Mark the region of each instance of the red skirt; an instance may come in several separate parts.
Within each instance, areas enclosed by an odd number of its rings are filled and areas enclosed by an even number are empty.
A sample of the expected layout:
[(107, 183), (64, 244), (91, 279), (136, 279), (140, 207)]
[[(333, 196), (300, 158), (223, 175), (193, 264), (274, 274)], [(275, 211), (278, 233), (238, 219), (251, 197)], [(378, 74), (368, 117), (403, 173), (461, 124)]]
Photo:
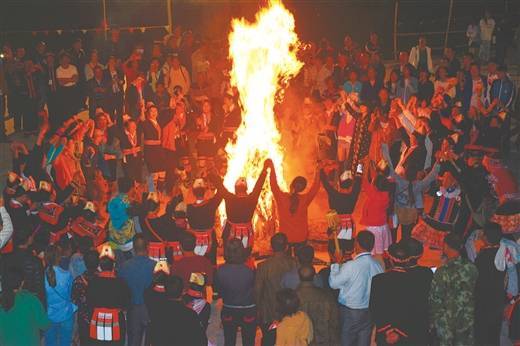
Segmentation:
[(417, 224), (412, 231), (412, 237), (422, 242), (423, 244), (435, 249), (442, 249), (445, 237), (449, 232), (438, 230), (429, 225), (421, 218), (420, 218)]

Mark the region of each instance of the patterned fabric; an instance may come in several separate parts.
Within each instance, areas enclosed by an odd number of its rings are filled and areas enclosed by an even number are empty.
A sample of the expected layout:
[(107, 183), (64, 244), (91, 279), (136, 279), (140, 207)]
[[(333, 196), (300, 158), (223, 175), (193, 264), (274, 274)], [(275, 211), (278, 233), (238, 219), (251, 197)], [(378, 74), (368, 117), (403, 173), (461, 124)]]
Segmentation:
[(436, 329), (437, 335), (439, 339), (440, 345), (474, 345), (474, 339), (473, 331), (474, 327), (474, 293), (478, 272), (476, 267), (466, 259), (459, 257), (450, 261), (446, 264), (438, 269), (434, 275), (429, 298), (431, 310), (431, 319)]
[(418, 224), (414, 228), (412, 232), (412, 237), (420, 241), (425, 245), (431, 248), (436, 249), (442, 249), (445, 236), (449, 233), (444, 231), (438, 230), (426, 223), (423, 219), (419, 219)]
[(230, 225), (230, 230), (229, 235), (227, 240), (238, 239), (242, 241), (244, 248), (252, 248), (254, 244), (254, 235), (253, 228), (251, 223), (245, 223), (241, 224), (228, 222)]
[(90, 337), (95, 340), (104, 341), (118, 341), (121, 337), (121, 333), (119, 319), (119, 309), (95, 308), (93, 312), (92, 318), (90, 324)]
[(207, 230), (190, 230), (191, 233), (195, 236), (196, 240), (196, 246), (194, 251), (196, 255), (203, 256), (211, 249), (212, 243), (212, 237), (213, 229), (209, 229)]

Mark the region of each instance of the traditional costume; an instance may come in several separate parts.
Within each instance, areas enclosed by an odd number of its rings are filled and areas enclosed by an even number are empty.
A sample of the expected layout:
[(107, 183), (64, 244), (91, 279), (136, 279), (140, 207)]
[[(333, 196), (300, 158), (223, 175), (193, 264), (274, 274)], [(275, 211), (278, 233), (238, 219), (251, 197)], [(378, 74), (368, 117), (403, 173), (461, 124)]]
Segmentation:
[(413, 238), (419, 240), (431, 248), (442, 249), (445, 236), (450, 232), (455, 231), (455, 224), (457, 223), (462, 200), (463, 196), (460, 188), (457, 183), (447, 188), (442, 186), (435, 194), (432, 205), (429, 211), (421, 216), (418, 221), (412, 232)]
[[(340, 176), (340, 185), (348, 179), (352, 182), (352, 186), (349, 191), (344, 189), (338, 190), (331, 185), (323, 169), (320, 172), (320, 177), (322, 184), (328, 195), (329, 211), (327, 215), (329, 226), (328, 233), (330, 234), (329, 241), (329, 254), (334, 254), (341, 250), (341, 257), (351, 257), (353, 249), (353, 234), (355, 234), (354, 223), (352, 215), (356, 205), (361, 188), (361, 177), (357, 176), (352, 180), (352, 175), (350, 171), (346, 171), (348, 174)], [(337, 239), (339, 248), (335, 249), (335, 239)]]
[(224, 199), (226, 208), (226, 222), (223, 231), (222, 238), (225, 244), (231, 239), (240, 239), (244, 247), (250, 251), (252, 250), (254, 243), (254, 231), (252, 223), (252, 219), (257, 206), (259, 197), (267, 175), (267, 169), (264, 167), (254, 186), (253, 190), (248, 195), (247, 190), (247, 181), (243, 178), (239, 178), (235, 185), (235, 190), (242, 189), (245, 193), (232, 193), (227, 190), (219, 178), (218, 190), (222, 195)]
[[(187, 205), (187, 216), (189, 227), (189, 232), (193, 233), (196, 238), (196, 247), (194, 251), (197, 255), (205, 256), (212, 261), (213, 264), (216, 264), (216, 247), (217, 249), (215, 230), (216, 212), (222, 200), (222, 195), (217, 189), (217, 193), (212, 197), (206, 200), (201, 200), (199, 199), (194, 203)], [(205, 188), (205, 183), (201, 178), (195, 180), (193, 188)]]
[(142, 182), (142, 175), (143, 157), (142, 153), (140, 136), (136, 134), (132, 134), (125, 130), (123, 135), (120, 138), (120, 145), (122, 153), (122, 165), (124, 172), (125, 176), (129, 179), (136, 182)]
[[(91, 317), (89, 329), (89, 345), (125, 345), (126, 325), (125, 311), (129, 308), (131, 300), (131, 295), (130, 290), (123, 279), (117, 278), (113, 270), (111, 271), (103, 271), (89, 281), (86, 295), (87, 297), (87, 306)], [(100, 258), (106, 257), (115, 262), (115, 256), (109, 245), (106, 244), (101, 247)]]

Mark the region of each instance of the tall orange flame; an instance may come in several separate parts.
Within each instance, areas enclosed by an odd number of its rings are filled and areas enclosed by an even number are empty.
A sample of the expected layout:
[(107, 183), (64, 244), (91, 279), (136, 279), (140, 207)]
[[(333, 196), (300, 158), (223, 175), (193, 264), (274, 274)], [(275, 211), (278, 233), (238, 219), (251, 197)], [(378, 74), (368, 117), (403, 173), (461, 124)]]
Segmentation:
[[(264, 160), (270, 158), (274, 161), (280, 186), (286, 188), (283, 171), (284, 153), (279, 143), (280, 134), (275, 121), (274, 109), (275, 103), (283, 94), (283, 90), (289, 80), (297, 74), (303, 66), (296, 56), (299, 42), (295, 29), (294, 17), (279, 0), (272, 0), (256, 14), (256, 21), (251, 23), (242, 18), (232, 20), (232, 30), (229, 36), (229, 55), (232, 60), (231, 84), (238, 89), (242, 111), (242, 123), (237, 132), (237, 139), (235, 143), (229, 143), (226, 147), (228, 158), (228, 168), (224, 181), (226, 187), (232, 190), (237, 178), (243, 177), (247, 179), (249, 188), (252, 188), (262, 169)], [(272, 195), (266, 184), (261, 195), (259, 205), (260, 216), (268, 220), (271, 216)]]

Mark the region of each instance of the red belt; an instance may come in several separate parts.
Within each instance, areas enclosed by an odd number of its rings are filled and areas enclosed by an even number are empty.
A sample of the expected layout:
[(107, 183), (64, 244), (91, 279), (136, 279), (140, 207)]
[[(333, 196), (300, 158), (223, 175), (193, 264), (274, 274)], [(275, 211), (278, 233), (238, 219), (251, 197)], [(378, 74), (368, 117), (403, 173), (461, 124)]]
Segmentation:
[(230, 231), (227, 240), (236, 239), (242, 240), (247, 237), (247, 243), (242, 245), (247, 248), (252, 248), (254, 241), (254, 233), (253, 228), (251, 222), (247, 223), (234, 223), (227, 221), (230, 226)]
[(89, 334), (91, 339), (102, 341), (118, 341), (121, 337), (121, 333), (119, 319), (119, 309), (103, 308), (95, 308), (93, 312), (92, 318), (90, 322), (90, 330)]
[(144, 140), (144, 144), (146, 145), (153, 146), (161, 145), (161, 141), (159, 140)]
[(341, 229), (346, 229), (353, 228), (353, 224), (352, 215), (350, 214), (338, 214), (338, 215), (340, 222)]

